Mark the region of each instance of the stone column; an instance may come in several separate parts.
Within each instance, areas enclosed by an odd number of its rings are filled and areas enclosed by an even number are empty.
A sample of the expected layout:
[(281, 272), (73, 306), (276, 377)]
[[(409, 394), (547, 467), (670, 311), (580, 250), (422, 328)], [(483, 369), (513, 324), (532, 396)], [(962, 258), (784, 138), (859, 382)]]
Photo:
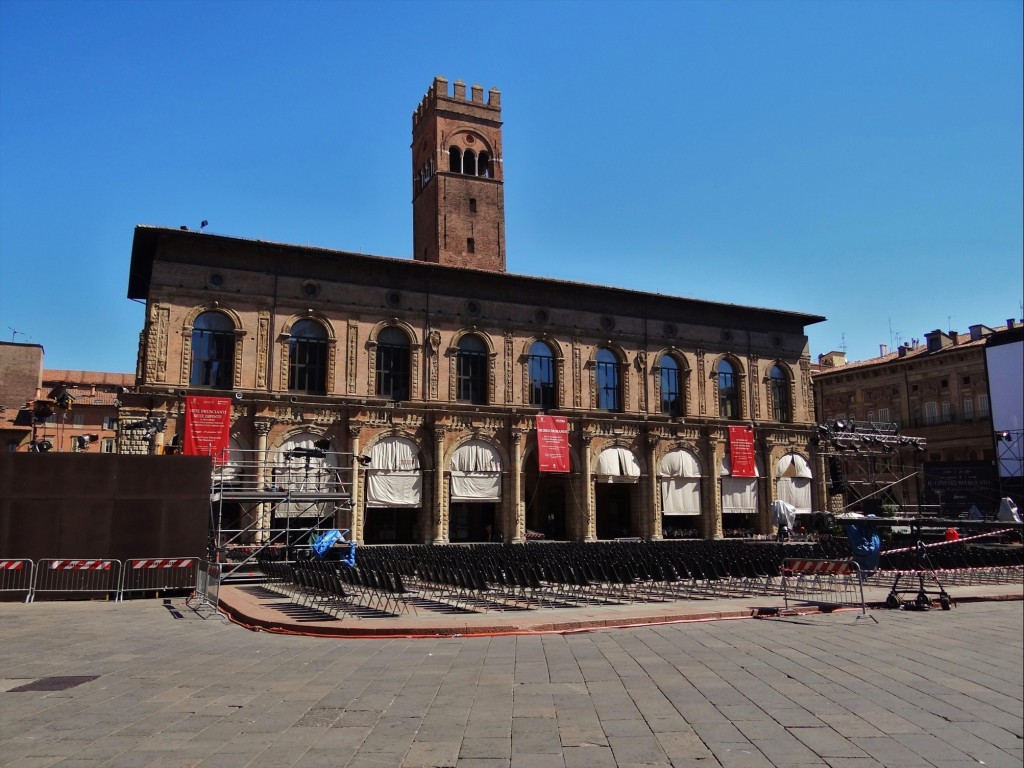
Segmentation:
[(362, 501), (362, 481), (363, 473), (362, 466), (358, 459), (361, 453), (360, 438), (362, 426), (349, 426), (349, 434), (352, 459), (350, 490), (350, 509), (349, 513), (350, 539), (362, 545), (365, 525), (365, 508)]
[[(256, 434), (256, 483), (258, 491), (264, 491), (269, 484), (269, 470), (267, 465), (268, 438), (272, 423), (268, 420), (260, 419), (254, 422), (254, 427)], [(269, 531), (271, 520), (271, 506), (266, 502), (261, 502), (257, 505), (256, 516), (257, 527), (256, 536), (256, 543), (263, 544), (269, 540)]]
[(706, 458), (709, 469), (709, 480), (708, 487), (711, 498), (707, 499), (708, 504), (703, 527), (703, 534), (705, 539), (723, 539), (723, 525), (721, 500), (722, 496), (719, 449), (723, 442), (709, 435), (707, 439), (707, 444)]
[(434, 544), (445, 544), (448, 540), (448, 521), (444, 503), (444, 441), (446, 432), (445, 428), (435, 428), (434, 433), (435, 442), (434, 453), (435, 457), (433, 514), (434, 524)]
[(645, 535), (648, 540), (657, 541), (663, 539), (663, 534), (659, 509), (658, 476), (657, 478), (656, 456), (659, 439), (656, 435), (648, 435), (646, 440), (648, 472), (647, 493), (647, 503), (643, 511), (645, 523), (647, 530)]
[(522, 503), (522, 430), (518, 428), (512, 428), (511, 433), (512, 455), (511, 480), (511, 494), (512, 498), (511, 513), (512, 530), (506, 529), (505, 534), (514, 543), (523, 543), (525, 539), (525, 509)]
[(592, 542), (597, 540), (596, 529), (595, 491), (591, 469), (590, 447), (593, 436), (585, 431), (585, 426), (581, 431), (581, 438), (582, 464), (583, 470), (581, 478), (583, 483), (582, 494), (584, 501), (584, 541)]

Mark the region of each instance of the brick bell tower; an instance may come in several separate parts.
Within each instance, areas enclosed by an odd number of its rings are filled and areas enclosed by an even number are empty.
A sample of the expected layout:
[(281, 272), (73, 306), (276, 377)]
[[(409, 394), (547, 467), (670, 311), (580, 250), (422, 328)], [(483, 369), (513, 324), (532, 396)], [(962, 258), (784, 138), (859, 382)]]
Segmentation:
[(500, 91), (491, 88), (485, 104), (482, 85), (472, 85), (468, 99), (463, 81), (454, 82), (454, 94), (450, 96), (447, 78), (438, 76), (414, 113), (412, 134), (414, 259), (446, 265), (506, 272), (504, 205), (501, 134)]

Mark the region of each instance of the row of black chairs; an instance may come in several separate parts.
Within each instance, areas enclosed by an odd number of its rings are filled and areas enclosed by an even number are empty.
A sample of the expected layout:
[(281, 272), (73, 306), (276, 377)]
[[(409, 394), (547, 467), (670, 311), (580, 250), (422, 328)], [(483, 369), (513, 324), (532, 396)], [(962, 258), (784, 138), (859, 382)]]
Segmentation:
[[(315, 560), (281, 565), (261, 562), (270, 583), (282, 584), (293, 597), (333, 609), (353, 610), (354, 606), (395, 615), (419, 605), (479, 611), (596, 603), (694, 599), (782, 592), (781, 567), (786, 558), (843, 560), (852, 556), (846, 538), (834, 537), (812, 542), (788, 543), (733, 540), (668, 540), (652, 542), (538, 542), (521, 544), (424, 545), (383, 545), (360, 548), (357, 567)], [(1022, 567), (1021, 548), (1001, 550), (958, 543), (929, 549), (928, 567), (979, 578), (1019, 578)], [(918, 553), (882, 553), (881, 573), (920, 567)], [(285, 576), (275, 573), (283, 568), (291, 569)]]

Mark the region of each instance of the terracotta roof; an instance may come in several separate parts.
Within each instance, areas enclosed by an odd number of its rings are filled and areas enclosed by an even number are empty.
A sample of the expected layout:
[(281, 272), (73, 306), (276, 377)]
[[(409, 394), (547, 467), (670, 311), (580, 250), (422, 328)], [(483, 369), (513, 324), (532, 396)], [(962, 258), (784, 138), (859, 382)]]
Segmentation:
[[(907, 347), (905, 353), (901, 356), (899, 347), (894, 351), (885, 355), (858, 361), (852, 361), (840, 366), (815, 366), (813, 373), (814, 377), (831, 375), (896, 361), (907, 360), (929, 355), (936, 355), (985, 345), (991, 333), (976, 340), (971, 339), (970, 333), (956, 333), (949, 336), (956, 342), (933, 352), (928, 352), (928, 346), (926, 342), (920, 343), (915, 347)], [(992, 333), (1008, 330), (1008, 326), (1005, 325), (991, 328)]]
[(44, 388), (57, 383), (72, 386), (99, 386), (116, 387), (121, 386), (128, 387), (135, 386), (135, 374), (106, 372), (84, 371), (53, 369), (44, 369), (42, 377)]

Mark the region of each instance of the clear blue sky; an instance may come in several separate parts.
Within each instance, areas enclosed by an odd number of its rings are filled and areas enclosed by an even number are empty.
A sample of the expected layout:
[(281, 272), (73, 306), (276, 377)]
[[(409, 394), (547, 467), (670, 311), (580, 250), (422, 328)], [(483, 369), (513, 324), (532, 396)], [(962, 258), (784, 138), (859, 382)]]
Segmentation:
[(879, 345), (920, 338), (931, 329), (1001, 324), (1022, 314), (1022, 4), (1020, 0), (735, 2), (101, 2), (0, 0), (0, 339), (43, 344), (46, 367), (133, 372), (144, 307), (125, 298), (133, 228), (138, 224), (197, 227), (206, 218), (211, 233), (402, 257), (411, 256), (411, 114), (436, 74), (502, 90), (508, 271), (823, 315), (830, 320), (808, 328), (812, 356), (844, 346), (852, 360), (876, 356)]

